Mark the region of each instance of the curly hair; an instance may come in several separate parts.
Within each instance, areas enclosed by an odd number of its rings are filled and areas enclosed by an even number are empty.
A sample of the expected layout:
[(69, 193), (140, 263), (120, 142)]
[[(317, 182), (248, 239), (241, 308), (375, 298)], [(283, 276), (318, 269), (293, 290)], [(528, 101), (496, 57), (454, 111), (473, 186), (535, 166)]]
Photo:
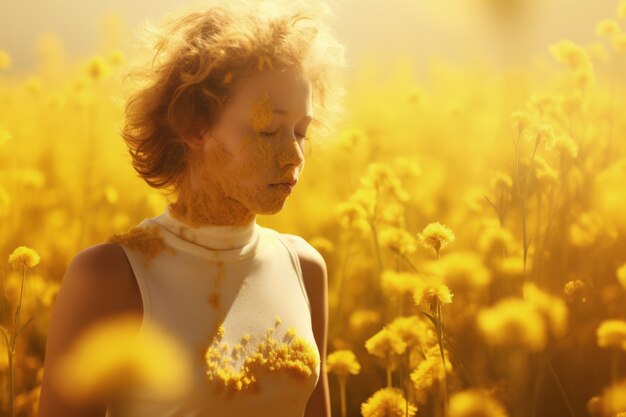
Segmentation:
[(303, 71), (311, 82), (313, 107), (316, 113), (307, 136), (314, 142), (321, 143), (330, 139), (343, 114), (343, 100), (345, 96), (342, 71), (345, 67), (344, 47), (332, 34), (328, 18), (335, 16), (324, 1), (301, 1), (258, 0), (222, 1), (213, 0), (178, 14), (170, 14), (158, 28), (147, 21), (138, 34), (140, 49), (134, 55), (136, 62), (127, 66), (123, 78), (134, 82), (124, 108), (124, 120), (120, 133), (127, 145), (134, 169), (149, 186), (158, 189), (177, 189), (189, 172), (189, 147), (181, 138), (190, 134), (197, 134), (216, 123), (225, 104), (228, 100), (233, 78), (245, 77), (268, 66), (273, 70), (294, 69)]

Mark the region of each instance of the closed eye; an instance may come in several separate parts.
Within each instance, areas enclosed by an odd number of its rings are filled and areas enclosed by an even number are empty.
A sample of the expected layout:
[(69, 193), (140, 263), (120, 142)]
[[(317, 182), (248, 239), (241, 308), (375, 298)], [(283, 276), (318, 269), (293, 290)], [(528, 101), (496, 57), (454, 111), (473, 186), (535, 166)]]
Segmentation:
[[(260, 132), (261, 135), (268, 136), (272, 136), (276, 135), (279, 131), (278, 129), (276, 132)], [(295, 134), (301, 139), (303, 140), (307, 140), (309, 139), (305, 136), (307, 135), (302, 135), (298, 133)]]

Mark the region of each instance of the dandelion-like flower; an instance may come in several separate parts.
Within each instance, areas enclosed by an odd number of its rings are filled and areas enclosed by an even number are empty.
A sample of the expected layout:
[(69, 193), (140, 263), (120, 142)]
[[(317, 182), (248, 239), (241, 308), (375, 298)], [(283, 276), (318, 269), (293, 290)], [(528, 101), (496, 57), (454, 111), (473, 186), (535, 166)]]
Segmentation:
[(141, 323), (135, 316), (122, 316), (91, 327), (77, 340), (59, 362), (60, 371), (52, 374), (53, 382), (56, 388), (69, 399), (82, 399), (91, 398), (104, 392), (108, 394), (118, 390), (122, 391), (135, 384), (148, 387), (163, 397), (174, 398), (188, 390), (192, 381), (192, 371), (189, 361), (185, 360), (185, 352), (182, 346), (161, 327), (152, 327), (150, 331), (141, 337), (137, 332)]
[(348, 374), (356, 375), (360, 372), (361, 366), (357, 360), (355, 354), (351, 351), (346, 349), (342, 349), (333, 352), (328, 355), (326, 363), (326, 372), (332, 373), (336, 375), (340, 378), (347, 378)]
[(33, 267), (40, 263), (40, 257), (38, 253), (33, 249), (26, 246), (19, 246), (10, 254), (9, 258), (9, 262), (13, 268), (22, 268)]
[[(407, 402), (402, 393), (399, 389), (386, 387), (376, 392), (365, 402), (361, 404), (361, 414), (365, 417), (404, 417), (407, 407)], [(408, 407), (408, 416), (414, 416), (418, 408), (409, 402)]]
[(438, 222), (427, 224), (422, 232), (417, 234), (419, 239), (425, 247), (433, 247), (439, 257), (439, 251), (455, 240), (455, 236), (452, 230), (444, 225), (443, 225)]
[(395, 355), (400, 355), (404, 353), (406, 348), (406, 344), (401, 337), (384, 326), (383, 329), (378, 332), (365, 342), (365, 346), (369, 353), (380, 358), (387, 359)]
[(606, 19), (599, 22), (596, 27), (596, 34), (600, 37), (604, 37), (610, 39), (621, 32), (618, 22), (613, 19)]
[(500, 402), (482, 390), (471, 389), (454, 394), (450, 400), (450, 404), (449, 417), (507, 417), (506, 411)]
[(535, 308), (544, 318), (545, 322), (549, 324), (549, 328), (554, 336), (559, 337), (563, 335), (566, 331), (568, 323), (568, 312), (566, 304), (559, 298), (543, 291), (532, 283), (524, 283), (523, 290), (524, 299), (530, 302)]
[(398, 335), (404, 342), (408, 348), (423, 344), (428, 337), (428, 330), (425, 322), (421, 320), (418, 316), (413, 315), (409, 316), (401, 316), (397, 317), (388, 325), (388, 329)]
[(420, 285), (421, 277), (417, 274), (409, 272), (397, 272), (393, 270), (385, 270), (381, 275), (381, 285), (384, 292), (388, 294), (393, 294), (402, 297), (408, 295), (412, 295), (415, 290)]
[(445, 369), (443, 362), (438, 346), (432, 346), (426, 353), (426, 358), (420, 362), (416, 369), (410, 374), (410, 378), (414, 385), (416, 390), (426, 392), (432, 388), (437, 382), (444, 382), (446, 378), (445, 374), (452, 371), (452, 366), (448, 356), (447, 350), (444, 350), (445, 364)]
[(604, 391), (601, 398), (601, 404), (603, 413), (602, 416), (608, 416), (623, 417), (626, 412), (626, 378), (613, 384), (606, 389)]
[(486, 343), (495, 346), (517, 346), (536, 351), (543, 349), (546, 343), (546, 326), (541, 315), (529, 301), (513, 298), (501, 300), (492, 307), (481, 310), (477, 317), (477, 323)]
[(617, 347), (626, 350), (626, 321), (620, 320), (606, 320), (601, 323), (596, 332), (598, 346), (603, 347)]
[(334, 373), (338, 378), (340, 387), (341, 413), (342, 417), (346, 417), (346, 388), (347, 378), (349, 374), (357, 375), (360, 371), (361, 367), (352, 351), (345, 349), (340, 349), (328, 355), (326, 365), (326, 372)]
[(436, 281), (434, 282), (430, 282), (422, 283), (414, 292), (414, 301), (416, 305), (425, 305), (429, 306), (431, 312), (436, 304), (442, 305), (451, 303), (453, 295), (447, 286)]

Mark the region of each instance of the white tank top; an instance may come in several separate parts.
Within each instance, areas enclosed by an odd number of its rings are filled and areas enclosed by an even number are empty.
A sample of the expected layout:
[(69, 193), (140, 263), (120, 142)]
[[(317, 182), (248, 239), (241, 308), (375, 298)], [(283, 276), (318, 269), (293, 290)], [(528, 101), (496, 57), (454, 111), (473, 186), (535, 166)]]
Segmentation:
[(119, 239), (136, 277), (143, 301), (144, 314), (139, 336), (144, 335), (157, 325), (182, 345), (195, 372), (191, 389), (176, 400), (165, 400), (142, 389), (127, 392), (109, 401), (106, 417), (301, 417), (320, 375), (320, 355), (312, 332), (311, 311), (297, 255), (285, 237), (274, 230), (258, 225), (255, 220), (244, 226), (211, 226), (192, 228), (172, 217), (169, 205), (162, 214), (144, 220)]

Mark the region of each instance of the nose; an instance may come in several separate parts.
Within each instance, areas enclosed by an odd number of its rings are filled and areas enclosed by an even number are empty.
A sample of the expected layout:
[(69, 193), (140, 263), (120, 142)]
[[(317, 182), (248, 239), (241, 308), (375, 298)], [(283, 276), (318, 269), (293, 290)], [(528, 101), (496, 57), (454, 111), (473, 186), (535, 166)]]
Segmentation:
[(305, 159), (304, 152), (304, 141), (300, 141), (295, 138), (295, 135), (285, 140), (284, 144), (279, 151), (278, 161), (282, 169), (292, 166), (297, 167), (303, 163)]

